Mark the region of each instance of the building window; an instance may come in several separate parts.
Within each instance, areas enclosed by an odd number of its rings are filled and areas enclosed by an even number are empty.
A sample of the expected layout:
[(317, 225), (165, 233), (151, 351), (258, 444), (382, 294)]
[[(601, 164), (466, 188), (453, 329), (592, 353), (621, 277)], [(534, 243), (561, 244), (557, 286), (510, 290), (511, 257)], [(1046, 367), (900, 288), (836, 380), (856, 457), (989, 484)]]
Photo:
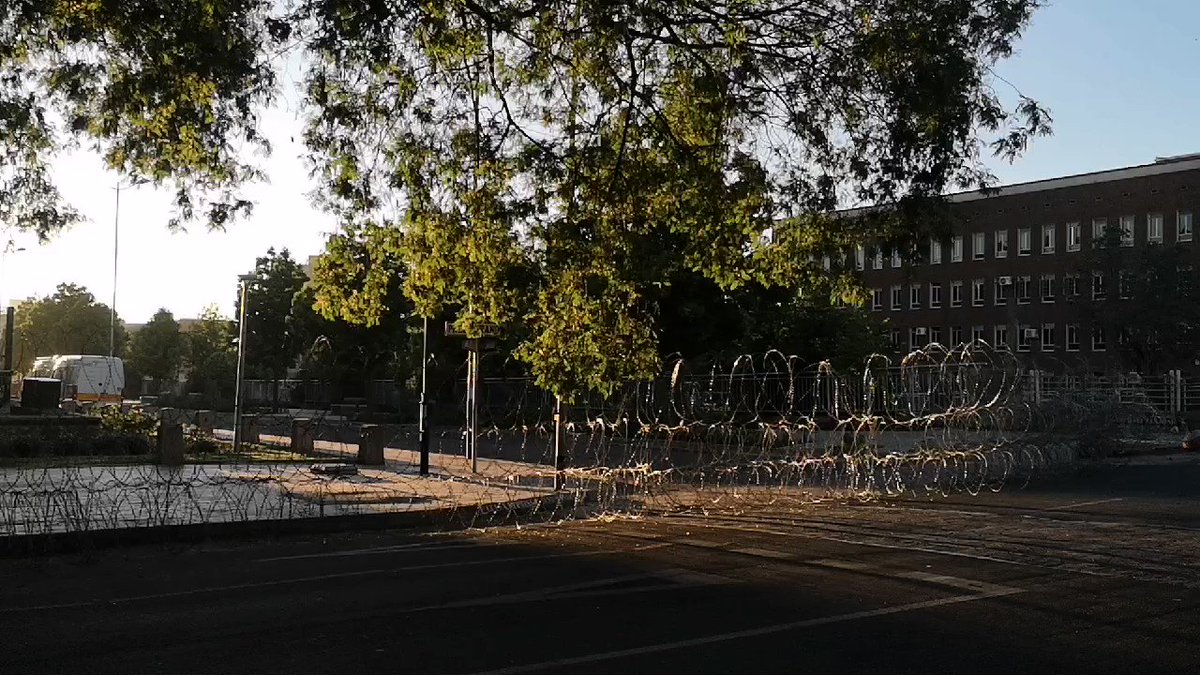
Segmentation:
[(1041, 249), (1043, 254), (1051, 254), (1055, 252), (1055, 226), (1052, 224), (1042, 225), (1042, 245)]
[(909, 329), (909, 346), (910, 350), (915, 350), (925, 345), (926, 329), (923, 327), (914, 327)]
[(1105, 287), (1104, 272), (1097, 271), (1093, 273), (1092, 294), (1093, 300), (1103, 300), (1106, 296), (1106, 289)]
[(900, 268), (902, 265), (902, 258), (899, 250), (892, 250), (891, 257), (891, 264), (892, 268)]
[(1004, 349), (1008, 349), (1008, 328), (1007, 324), (999, 324), (994, 326), (994, 336), (993, 345), (997, 348)]
[(975, 279), (972, 283), (972, 306), (982, 306), (984, 303), (984, 279)]
[(1162, 243), (1163, 239), (1163, 217), (1161, 213), (1152, 213), (1147, 215), (1147, 240), (1151, 243)]
[(1041, 351), (1046, 352), (1054, 351), (1056, 345), (1055, 324), (1051, 323), (1043, 323), (1041, 329)]
[(942, 289), (942, 283), (931, 283), (929, 285), (929, 308), (940, 308), (942, 301), (941, 295)]
[(1031, 241), (1031, 228), (1020, 228), (1018, 231), (1018, 255), (1022, 256), (1026, 256), (1030, 255), (1032, 246)]
[(929, 342), (935, 344), (942, 344), (942, 337), (941, 333), (942, 331), (940, 327), (931, 327), (929, 330)]
[(891, 287), (891, 310), (896, 311), (902, 309), (902, 286), (895, 285)]
[(822, 267), (824, 271), (828, 272), (831, 268), (831, 257), (827, 254), (822, 256)]
[(1177, 242), (1190, 242), (1192, 239), (1193, 226), (1192, 219), (1192, 214), (1189, 212), (1177, 212)]
[(1080, 346), (1079, 339), (1079, 329), (1078, 324), (1067, 324), (1065, 328), (1066, 338), (1066, 342), (1065, 347), (1067, 351), (1079, 351)]
[(951, 240), (951, 262), (954, 263), (961, 262), (963, 258), (963, 240), (962, 236), (953, 236)]
[(1033, 337), (1037, 330), (1028, 326), (1018, 326), (1017, 339), (1017, 352), (1030, 352)]
[(1118, 283), (1119, 299), (1130, 299), (1131, 295), (1131, 273), (1127, 270), (1120, 270), (1118, 278)]
[(972, 246), (973, 260), (984, 260), (986, 248), (985, 241), (985, 234), (982, 232), (977, 232), (972, 234)]
[(1092, 237), (1093, 247), (1096, 248), (1103, 247), (1103, 243), (1107, 222), (1107, 218), (1095, 218), (1092, 223)]
[(884, 265), (884, 258), (882, 250), (877, 249), (874, 254), (872, 264), (873, 269), (878, 270), (882, 270)]
[(1092, 333), (1092, 351), (1106, 351), (1107, 345), (1105, 332), (1103, 326), (1094, 326)]
[(959, 281), (953, 281), (951, 284), (951, 288), (950, 307), (962, 307), (962, 294), (963, 282)]
[(997, 305), (1003, 305), (1007, 303), (1009, 295), (1009, 291), (1012, 285), (1012, 276), (997, 276), (995, 285), (994, 302)]
[(1055, 275), (1051, 274), (1045, 274), (1040, 277), (1040, 292), (1041, 302), (1046, 303), (1053, 303), (1055, 300)]
[(950, 342), (952, 346), (956, 346), (962, 344), (963, 340), (962, 328), (959, 326), (952, 326), (950, 329)]
[(921, 305), (921, 284), (910, 284), (910, 309), (920, 309)]
[(978, 326), (973, 326), (971, 330), (971, 338), (973, 342), (983, 342), (985, 338), (984, 337), (984, 326), (980, 325)]
[(890, 340), (893, 347), (896, 351), (900, 351), (902, 344), (901, 345), (902, 334), (899, 329), (891, 329)]
[(1120, 244), (1124, 247), (1132, 247), (1134, 244), (1134, 237), (1135, 217), (1131, 215), (1121, 217), (1119, 223), (1121, 234)]
[(860, 271), (864, 270), (865, 264), (865, 248), (862, 246), (857, 246), (854, 254), (855, 258), (855, 266), (856, 270)]
[(1008, 230), (999, 230), (995, 232), (994, 247), (994, 257), (999, 259), (1007, 257), (1008, 249)]
[(942, 243), (936, 240), (930, 240), (930, 254), (929, 259), (931, 264), (941, 264), (942, 260)]
[(1071, 273), (1064, 276), (1064, 297), (1070, 302), (1075, 300), (1079, 294), (1079, 277), (1078, 273)]
[(872, 310), (879, 311), (883, 309), (883, 290), (878, 288), (871, 289), (872, 305)]
[(1029, 304), (1031, 296), (1030, 295), (1031, 277), (1027, 275), (1018, 276), (1016, 280), (1017, 284), (1016, 299), (1018, 304)]
[(1067, 248), (1068, 252), (1076, 252), (1081, 250), (1081, 226), (1079, 222), (1072, 222), (1067, 224)]
[(1192, 265), (1183, 265), (1177, 266), (1176, 289), (1177, 296), (1190, 296), (1193, 290), (1194, 268)]

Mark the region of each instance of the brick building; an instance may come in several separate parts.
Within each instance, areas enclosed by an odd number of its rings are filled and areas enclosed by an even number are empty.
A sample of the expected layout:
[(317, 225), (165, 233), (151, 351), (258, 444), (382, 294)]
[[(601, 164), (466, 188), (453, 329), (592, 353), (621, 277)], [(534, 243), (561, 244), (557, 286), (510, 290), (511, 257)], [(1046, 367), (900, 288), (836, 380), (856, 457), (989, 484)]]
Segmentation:
[[(1200, 244), (1192, 245), (1195, 214), (1200, 213), (1200, 154), (1159, 159), (1151, 164), (1005, 186), (989, 196), (974, 191), (949, 196), (953, 236), (945, 240), (929, 242), (919, 261), (904, 261), (900, 255), (867, 248), (857, 250), (854, 262), (871, 294), (871, 310), (888, 323), (898, 352), (936, 342), (952, 345), (975, 339), (1014, 351), (1031, 367), (1054, 369), (1083, 367), (1093, 371), (1129, 370), (1120, 358), (1113, 329), (1088, 320), (1087, 301), (1126, 302), (1124, 279), (1110, 279), (1102, 270), (1081, 271), (1081, 265), (1106, 232), (1113, 239), (1112, 227), (1119, 232), (1120, 257), (1147, 245), (1184, 246), (1187, 277), (1200, 261)], [(1181, 365), (1194, 366), (1200, 354)]]

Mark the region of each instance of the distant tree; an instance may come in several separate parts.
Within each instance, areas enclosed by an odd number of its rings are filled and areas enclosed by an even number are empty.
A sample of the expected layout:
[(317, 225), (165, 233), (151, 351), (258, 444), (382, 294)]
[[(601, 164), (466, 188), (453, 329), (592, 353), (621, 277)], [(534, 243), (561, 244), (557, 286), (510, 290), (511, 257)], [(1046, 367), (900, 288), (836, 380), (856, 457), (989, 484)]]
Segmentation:
[[(1186, 248), (1159, 244), (1142, 245), (1134, 249), (1121, 246), (1121, 230), (1117, 227), (1109, 226), (1100, 242), (1081, 257), (1081, 263), (1077, 268), (1081, 317), (1104, 329), (1109, 350), (1117, 353), (1123, 367), (1137, 372), (1157, 374), (1184, 361), (1189, 362), (1200, 356), (1200, 286), (1197, 282), (1190, 252)], [(1095, 272), (1103, 275), (1103, 297), (1095, 299), (1092, 286)], [(1081, 335), (1080, 340), (1091, 338)]]
[(186, 344), (178, 323), (168, 309), (160, 308), (148, 323), (133, 335), (129, 343), (128, 363), (131, 369), (139, 374), (153, 378), (161, 386), (167, 383), (174, 382), (184, 362)]
[(214, 398), (233, 398), (236, 373), (236, 350), (235, 346), (236, 324), (222, 316), (216, 306), (209, 306), (202, 312), (198, 322), (183, 334), (186, 344), (186, 355), (187, 385), (188, 391), (202, 393)]
[[(55, 293), (47, 297), (26, 299), (16, 306), (15, 362), (18, 371), (27, 373), (35, 357), (59, 354), (82, 354), (105, 355), (109, 354), (110, 322), (110, 307), (97, 301), (86, 287), (66, 283), (57, 285)], [(123, 356), (127, 332), (117, 316), (115, 331), (115, 356)]]
[[(303, 344), (293, 332), (289, 323), (293, 300), (305, 283), (307, 278), (301, 267), (290, 255), (287, 248), (277, 252), (271, 247), (264, 256), (257, 259), (253, 277), (247, 288), (246, 345), (245, 359), (247, 372), (251, 377), (267, 379), (280, 379), (286, 376), (287, 370), (294, 366)], [(236, 306), (240, 317), (240, 293)]]

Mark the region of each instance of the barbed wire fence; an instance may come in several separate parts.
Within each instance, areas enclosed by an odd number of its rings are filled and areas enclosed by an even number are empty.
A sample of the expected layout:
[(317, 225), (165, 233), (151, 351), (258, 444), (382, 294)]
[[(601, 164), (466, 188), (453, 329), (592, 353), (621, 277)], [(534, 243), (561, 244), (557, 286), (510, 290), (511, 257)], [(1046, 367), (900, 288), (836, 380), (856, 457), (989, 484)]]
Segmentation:
[(43, 421), (10, 430), (0, 448), (0, 537), (185, 525), (388, 514), (455, 526), (483, 526), (614, 513), (734, 510), (821, 499), (970, 494), (1022, 485), (1036, 474), (1065, 467), (1093, 451), (1099, 433), (1119, 443), (1151, 439), (1172, 424), (1156, 405), (1152, 387), (1026, 372), (1012, 353), (979, 342), (953, 347), (931, 345), (898, 359), (875, 354), (854, 370), (837, 370), (828, 362), (808, 364), (778, 351), (709, 364), (669, 358), (660, 377), (568, 403), (558, 400), (527, 377), (487, 375), (518, 372), (498, 354), (483, 354), (473, 375), (464, 365), (431, 384), (428, 475), (422, 475), (413, 383), (367, 381), (351, 397), (327, 382), (247, 382), (248, 413), (242, 419), (242, 448), (232, 448), (234, 417), (229, 411), (188, 409), (170, 401), (108, 409), (93, 423)]

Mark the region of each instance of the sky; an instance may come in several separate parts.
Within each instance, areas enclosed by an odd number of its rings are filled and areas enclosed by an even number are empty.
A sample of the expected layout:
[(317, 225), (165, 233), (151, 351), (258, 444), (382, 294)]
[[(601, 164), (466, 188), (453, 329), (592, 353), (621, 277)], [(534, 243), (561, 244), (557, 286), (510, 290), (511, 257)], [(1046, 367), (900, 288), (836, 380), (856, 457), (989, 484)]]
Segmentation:
[[(1200, 4), (1192, 0), (1052, 0), (1035, 15), (1013, 58), (998, 65), (997, 74), (1049, 108), (1054, 119), (1054, 136), (1038, 139), (1014, 165), (994, 160), (990, 166), (1002, 184), (1153, 162), (1154, 157), (1200, 152), (1200, 68)], [(299, 142), (302, 125), (295, 92), (289, 92), (263, 118), (263, 130), (274, 146), (273, 156), (260, 162), (270, 181), (247, 190), (257, 205), (252, 216), (230, 226), (225, 232), (209, 232), (198, 224), (185, 233), (172, 233), (166, 228), (172, 195), (148, 185), (121, 191), (116, 308), (126, 322), (145, 322), (162, 306), (180, 318), (197, 316), (210, 303), (231, 314), (236, 293), (236, 276), (253, 268), (255, 259), (271, 247), (288, 249), (301, 261), (320, 252), (327, 234), (335, 230), (335, 222), (312, 206), (307, 195), (313, 188)], [(69, 282), (85, 286), (103, 302), (110, 303), (113, 291), (114, 208), (118, 176), (104, 169), (99, 158), (85, 151), (59, 157), (54, 175), (65, 196), (87, 219), (43, 246), (29, 236), (15, 235), (15, 245), (26, 249), (0, 256), (0, 306), (13, 299), (51, 294), (58, 283)], [(1013, 93), (1004, 82), (997, 84), (1003, 96)]]

